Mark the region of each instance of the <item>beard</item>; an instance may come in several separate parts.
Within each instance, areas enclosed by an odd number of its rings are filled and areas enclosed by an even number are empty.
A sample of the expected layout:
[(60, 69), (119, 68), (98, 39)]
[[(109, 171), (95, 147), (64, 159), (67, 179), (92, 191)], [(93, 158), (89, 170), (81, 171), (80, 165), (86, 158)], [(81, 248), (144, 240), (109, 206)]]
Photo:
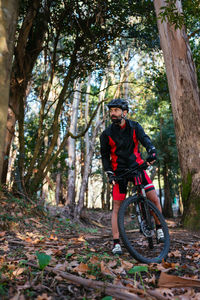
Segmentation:
[(122, 120), (122, 117), (121, 116), (119, 117), (111, 117), (111, 119), (113, 123), (113, 124), (117, 125), (121, 125), (120, 124)]

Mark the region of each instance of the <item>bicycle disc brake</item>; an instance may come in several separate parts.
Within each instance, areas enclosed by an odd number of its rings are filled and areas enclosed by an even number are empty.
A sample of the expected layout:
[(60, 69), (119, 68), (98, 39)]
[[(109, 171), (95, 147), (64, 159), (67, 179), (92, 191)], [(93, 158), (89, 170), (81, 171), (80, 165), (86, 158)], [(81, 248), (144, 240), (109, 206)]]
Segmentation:
[(140, 226), (141, 226), (141, 230), (145, 237), (152, 237), (154, 235), (154, 231), (150, 229), (147, 225), (145, 220), (142, 220)]

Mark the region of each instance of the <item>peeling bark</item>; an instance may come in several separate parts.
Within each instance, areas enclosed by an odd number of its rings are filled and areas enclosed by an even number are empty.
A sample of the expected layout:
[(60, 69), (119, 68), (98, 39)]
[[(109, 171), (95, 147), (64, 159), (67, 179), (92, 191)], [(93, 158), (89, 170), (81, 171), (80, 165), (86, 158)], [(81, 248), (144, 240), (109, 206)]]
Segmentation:
[[(200, 97), (195, 66), (193, 61), (190, 47), (184, 26), (179, 29), (175, 29), (175, 26), (170, 24), (166, 21), (161, 22), (159, 15), (161, 8), (167, 5), (166, 1), (162, 0), (154, 0), (154, 4), (156, 12), (161, 44), (165, 62), (171, 101), (175, 127), (176, 139), (179, 160), (183, 182), (183, 189), (185, 185), (189, 189), (183, 198), (184, 204), (184, 222), (187, 227), (196, 229), (200, 229), (200, 220), (199, 216), (200, 212), (200, 207), (198, 203), (200, 202), (200, 154)], [(181, 1), (176, 1), (175, 3), (177, 11), (180, 13), (182, 12)], [(191, 175), (191, 184), (189, 184), (188, 179)]]

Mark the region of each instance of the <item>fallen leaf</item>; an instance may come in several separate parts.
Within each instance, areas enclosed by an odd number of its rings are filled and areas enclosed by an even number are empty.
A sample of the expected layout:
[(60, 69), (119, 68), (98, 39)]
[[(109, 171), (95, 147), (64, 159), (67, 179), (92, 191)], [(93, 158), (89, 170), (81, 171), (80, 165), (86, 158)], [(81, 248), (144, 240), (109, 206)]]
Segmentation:
[(89, 270), (89, 268), (87, 264), (81, 263), (80, 264), (72, 270), (76, 271), (74, 272), (87, 273)]
[(52, 234), (51, 234), (49, 238), (50, 240), (54, 240), (57, 241), (59, 239), (57, 237)]
[(47, 255), (52, 255), (53, 254), (53, 250), (51, 249), (47, 249), (49, 250), (42, 251)]
[(65, 261), (64, 264), (58, 263), (60, 264), (58, 264), (53, 268), (56, 270), (65, 271), (68, 265), (67, 261), (66, 263)]
[(117, 265), (117, 261), (116, 260), (112, 260), (110, 261), (109, 261), (107, 265), (109, 266), (107, 267), (113, 268)]
[(40, 297), (40, 295), (35, 299), (38, 300), (51, 300), (52, 299), (51, 295), (49, 298), (48, 295), (45, 293), (43, 293)]
[(79, 242), (85, 242), (86, 241), (84, 237), (85, 236), (80, 236), (78, 239)]
[(163, 272), (162, 271), (158, 282), (158, 286), (161, 287), (166, 287), (170, 288), (175, 287), (200, 287), (200, 280), (190, 279), (192, 278), (181, 277), (173, 275), (170, 275)]
[(98, 264), (99, 262), (99, 258), (96, 256), (92, 256), (90, 259), (90, 263), (94, 264)]
[(133, 267), (133, 263), (131, 263), (127, 261), (120, 259), (121, 263), (121, 266), (126, 270), (128, 270), (132, 268)]
[(115, 269), (112, 271), (116, 274), (121, 274), (126, 275), (126, 272), (123, 267), (120, 267)]
[(23, 273), (26, 269), (24, 268), (17, 268), (17, 269), (13, 271), (13, 275), (17, 277), (18, 276)]
[(4, 237), (6, 233), (6, 231), (2, 232), (0, 232), (0, 237)]
[(105, 265), (103, 261), (101, 261), (100, 265), (101, 269), (101, 273), (105, 275), (113, 275), (113, 274), (110, 269), (106, 266)]
[(178, 250), (176, 250), (171, 252), (167, 255), (170, 257), (174, 257), (178, 258), (181, 257), (181, 252)]

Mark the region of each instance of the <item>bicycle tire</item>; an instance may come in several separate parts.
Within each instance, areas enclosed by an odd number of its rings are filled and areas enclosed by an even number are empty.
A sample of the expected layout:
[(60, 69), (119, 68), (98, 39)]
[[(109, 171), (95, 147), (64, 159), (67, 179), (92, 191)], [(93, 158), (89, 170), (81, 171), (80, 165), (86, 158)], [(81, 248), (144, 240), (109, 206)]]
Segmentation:
[[(149, 264), (150, 263), (160, 263), (164, 259), (166, 259), (169, 251), (170, 243), (170, 239), (167, 225), (164, 218), (160, 212), (154, 204), (150, 201), (146, 199), (140, 197), (140, 199), (136, 196), (131, 196), (123, 201), (120, 207), (118, 215), (118, 224), (120, 236), (122, 240), (125, 247), (131, 255), (137, 260), (143, 263)], [(149, 237), (145, 237), (138, 222), (137, 214), (134, 215), (136, 204), (140, 203), (145, 200), (152, 214), (156, 216), (160, 223), (164, 234), (165, 243), (157, 243), (156, 236), (155, 227), (154, 225), (154, 230), (151, 231), (152, 236), (150, 239), (154, 240), (154, 245), (153, 249), (148, 248), (148, 241)], [(154, 217), (152, 222), (156, 222), (155, 221)], [(132, 209), (131, 213), (128, 212)]]

